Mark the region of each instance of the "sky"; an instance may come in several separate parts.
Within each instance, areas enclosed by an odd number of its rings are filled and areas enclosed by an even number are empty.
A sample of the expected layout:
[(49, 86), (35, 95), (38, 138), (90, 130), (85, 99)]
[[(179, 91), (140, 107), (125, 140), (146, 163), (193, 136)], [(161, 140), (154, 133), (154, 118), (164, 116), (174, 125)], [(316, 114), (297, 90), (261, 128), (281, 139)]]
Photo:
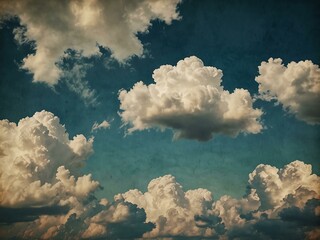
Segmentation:
[(319, 199), (320, 85), (319, 55), (320, 19), (318, 1), (197, 1), (193, 0), (79, 1), (12, 1), (0, 0), (0, 11), (0, 159), (0, 236), (5, 239), (115, 239), (152, 238), (269, 239), (316, 239), (320, 237), (319, 220), (320, 203)]

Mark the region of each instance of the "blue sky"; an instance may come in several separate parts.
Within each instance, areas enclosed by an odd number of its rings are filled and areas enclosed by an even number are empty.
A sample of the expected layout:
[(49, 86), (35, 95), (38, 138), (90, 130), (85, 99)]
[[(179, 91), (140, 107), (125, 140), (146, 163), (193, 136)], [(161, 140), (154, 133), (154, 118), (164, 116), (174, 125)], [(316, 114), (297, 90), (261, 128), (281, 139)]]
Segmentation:
[[(235, 138), (219, 134), (206, 142), (187, 139), (174, 140), (172, 129), (168, 128), (164, 131), (154, 128), (125, 135), (128, 126), (124, 126), (120, 116), (118, 93), (123, 89), (129, 91), (137, 81), (142, 81), (146, 85), (153, 83), (152, 74), (154, 70), (165, 64), (176, 65), (178, 61), (191, 56), (195, 56), (202, 60), (205, 66), (213, 66), (223, 71), (222, 84), (225, 90), (233, 92), (235, 88), (245, 88), (254, 96), (258, 94), (258, 83), (254, 80), (259, 74), (258, 65), (270, 58), (281, 58), (286, 67), (288, 63), (309, 60), (319, 65), (320, 42), (319, 2), (315, 1), (196, 1), (186, 0), (176, 6), (181, 18), (168, 24), (158, 19), (152, 20), (148, 30), (136, 34), (144, 49), (144, 56), (133, 55), (123, 63), (112, 57), (106, 46), (100, 46), (100, 56), (71, 58), (60, 65), (62, 69), (77, 63), (81, 65), (88, 64), (81, 82), (86, 82), (86, 86), (95, 91), (96, 104), (87, 104), (83, 98), (68, 87), (68, 81), (62, 78), (53, 87), (44, 82), (32, 82), (34, 75), (20, 68), (22, 59), (35, 52), (36, 41), (19, 44), (15, 39), (13, 30), (20, 26), (19, 16), (2, 22), (0, 45), (1, 51), (0, 58), (0, 118), (17, 123), (21, 119), (32, 115), (38, 111), (45, 110), (57, 115), (71, 137), (81, 133), (88, 138), (94, 135), (93, 154), (86, 160), (85, 167), (74, 170), (79, 174), (92, 173), (92, 178), (98, 181), (104, 189), (96, 190), (95, 197), (113, 199), (114, 195), (136, 188), (145, 193), (148, 184), (152, 179), (169, 174), (174, 175), (185, 191), (201, 187), (211, 191), (216, 200), (225, 194), (235, 198), (240, 198), (245, 194), (249, 174), (260, 164), (266, 164), (280, 168), (295, 160), (300, 160), (307, 164), (311, 164), (314, 173), (319, 174), (319, 154), (320, 130), (319, 125), (312, 125), (297, 119), (295, 115), (285, 111), (281, 105), (259, 99), (253, 103), (253, 107), (262, 109), (264, 113), (260, 119), (265, 128), (258, 134), (240, 134)], [(110, 122), (111, 128), (91, 132), (92, 125), (103, 120)]]

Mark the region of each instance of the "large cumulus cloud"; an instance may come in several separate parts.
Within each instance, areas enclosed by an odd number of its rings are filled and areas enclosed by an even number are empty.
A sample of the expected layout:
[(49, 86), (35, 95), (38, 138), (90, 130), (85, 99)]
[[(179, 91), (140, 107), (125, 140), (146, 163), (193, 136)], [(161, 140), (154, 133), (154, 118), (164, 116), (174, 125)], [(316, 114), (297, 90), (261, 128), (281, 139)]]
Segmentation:
[(273, 100), (282, 105), (285, 110), (295, 115), (297, 119), (307, 122), (309, 124), (320, 124), (320, 118), (319, 104), (320, 100), (320, 71), (319, 66), (309, 61), (292, 62), (285, 66), (282, 63), (282, 59), (279, 58), (275, 59), (271, 58), (266, 62), (262, 62), (259, 68), (259, 76), (256, 77), (256, 80), (259, 84), (259, 97), (264, 100), (270, 101)]
[(156, 227), (151, 232), (145, 233), (143, 237), (203, 237), (227, 239), (316, 239), (319, 234), (318, 224), (320, 220), (319, 210), (320, 206), (319, 193), (319, 176), (312, 174), (311, 166), (300, 161), (295, 161), (280, 169), (267, 165), (260, 164), (249, 176), (248, 189), (243, 198), (236, 199), (226, 195), (214, 202), (210, 192), (204, 189), (191, 190), (184, 192), (181, 186), (172, 175), (168, 175), (152, 180), (149, 184), (147, 192), (143, 193), (136, 189), (117, 196), (122, 198), (126, 201), (133, 203), (144, 209), (147, 215), (147, 220), (156, 223)]
[[(147, 192), (143, 193), (136, 189), (117, 196), (137, 205), (141, 208), (145, 209), (147, 216), (147, 220), (155, 223), (157, 227), (149, 233), (147, 233), (143, 236), (152, 238), (170, 236), (183, 236), (187, 237), (202, 236), (215, 236), (215, 228), (198, 228), (197, 223), (194, 219), (195, 215), (202, 215), (206, 213), (211, 206), (213, 201), (211, 193), (208, 190), (202, 189), (191, 190), (184, 192), (181, 185), (177, 183), (174, 177), (170, 175), (167, 175), (153, 180), (149, 183)], [(219, 227), (224, 227), (219, 225), (215, 227), (220, 231)]]
[(31, 41), (35, 41), (36, 49), (35, 54), (31, 54), (26, 57), (23, 62), (23, 67), (34, 74), (34, 81), (42, 81), (51, 84), (55, 84), (58, 80), (61, 73), (55, 64), (63, 54), (69, 48), (82, 51), (85, 56), (89, 56), (98, 53), (97, 43), (110, 49), (113, 57), (119, 60), (124, 60), (133, 55), (141, 56), (143, 53), (143, 47), (136, 34), (140, 32), (146, 32), (152, 20), (157, 19), (164, 20), (168, 25), (173, 20), (179, 18), (176, 8), (179, 0), (157, 1), (149, 1), (139, 0), (127, 2), (119, 1), (99, 1), (95, 0), (85, 1), (58, 1), (56, 2), (31, 0), (25, 1), (16, 0), (12, 1), (7, 1), (1, 0), (1, 14), (8, 14), (18, 16), (22, 25), (26, 27), (25, 37)]
[(60, 199), (65, 199), (69, 193), (78, 197), (83, 197), (87, 196), (98, 187), (98, 182), (91, 180), (91, 175), (85, 175), (78, 178), (74, 176), (76, 168), (84, 163), (86, 159), (93, 151), (92, 147), (93, 139), (88, 140), (82, 135), (77, 135), (71, 141), (65, 129), (60, 123), (58, 118), (51, 113), (43, 111), (35, 113), (32, 117), (23, 118), (17, 125), (6, 120), (0, 120), (0, 150), (1, 154), (0, 195), (0, 204), (3, 206), (41, 206), (44, 204), (50, 204), (59, 203)]
[(192, 56), (178, 62), (176, 66), (164, 65), (154, 71), (152, 76), (155, 82), (154, 84), (146, 85), (141, 82), (136, 83), (130, 91), (122, 90), (119, 94), (121, 116), (124, 123), (130, 125), (129, 132), (157, 127), (161, 129), (168, 128), (172, 128), (175, 134), (175, 138), (184, 138), (195, 139), (203, 141), (209, 140), (214, 134), (224, 134), (232, 136), (236, 136), (240, 133), (259, 133), (263, 128), (260, 122), (260, 118), (262, 114), (262, 110), (253, 108), (253, 101), (248, 91), (244, 89), (235, 89), (233, 93), (223, 89), (221, 83), (222, 71), (214, 67), (205, 66), (199, 58)]
[[(9, 16), (17, 16), (20, 20), (22, 27), (14, 30), (15, 38), (18, 42), (22, 43), (33, 42), (35, 47), (35, 53), (30, 54), (23, 59), (22, 68), (32, 73), (34, 82), (44, 82), (52, 86), (58, 82), (61, 77), (69, 78), (70, 74), (68, 71), (63, 72), (57, 65), (61, 58), (65, 56), (65, 50), (72, 49), (81, 53), (82, 56), (88, 57), (99, 54), (99, 49), (98, 44), (110, 50), (111, 56), (121, 62), (123, 62), (132, 56), (142, 56), (144, 51), (143, 46), (137, 35), (139, 33), (145, 33), (151, 25), (151, 22), (156, 19), (163, 21), (167, 24), (171, 24), (172, 20), (179, 19), (179, 14), (176, 10), (177, 5), (181, 0), (151, 0), (118, 1), (116, 0), (109, 1), (87, 0), (57, 1), (53, 2), (49, 1), (27, 0), (29, 1), (17, 0), (0, 0), (0, 17), (4, 15)], [(90, 90), (87, 82), (82, 80), (85, 68), (77, 66), (76, 68), (72, 68), (73, 78), (81, 75), (79, 79), (67, 81), (67, 85), (75, 92), (81, 94), (84, 99), (88, 102), (92, 102), (95, 97), (88, 98), (90, 94), (94, 94), (94, 91)]]
[(14, 237), (30, 239), (48, 239), (57, 238), (76, 239), (88, 237), (102, 236), (115, 237), (119, 235), (120, 228), (132, 232), (130, 236), (139, 237), (145, 232), (150, 230), (155, 226), (151, 223), (145, 223), (146, 218), (144, 210), (138, 208), (134, 204), (117, 201), (110, 203), (104, 199), (98, 202), (94, 194), (101, 184), (91, 178), (91, 174), (81, 176), (79, 169), (93, 151), (93, 138), (88, 139), (81, 134), (70, 139), (65, 127), (60, 123), (59, 118), (46, 111), (36, 112), (33, 116), (21, 119), (18, 124), (4, 120), (0, 120), (0, 227), (0, 238), (7, 238)]

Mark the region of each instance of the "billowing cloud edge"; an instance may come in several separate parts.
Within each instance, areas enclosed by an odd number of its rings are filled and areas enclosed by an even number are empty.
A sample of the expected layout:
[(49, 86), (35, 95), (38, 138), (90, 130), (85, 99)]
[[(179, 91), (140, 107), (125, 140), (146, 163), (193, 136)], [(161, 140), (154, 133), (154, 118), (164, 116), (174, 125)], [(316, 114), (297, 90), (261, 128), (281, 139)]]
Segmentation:
[(320, 71), (319, 66), (308, 60), (296, 62), (292, 61), (286, 66), (282, 63), (282, 59), (278, 58), (271, 58), (266, 62), (262, 62), (259, 68), (259, 74), (255, 79), (259, 86), (259, 93), (257, 97), (266, 101), (274, 101), (278, 104), (281, 104), (284, 110), (292, 114), (298, 119), (312, 125), (319, 124), (320, 120), (319, 101), (320, 103)]
[[(98, 104), (96, 93), (85, 78), (87, 69), (91, 66), (82, 59), (87, 59), (101, 54), (99, 47), (103, 47), (111, 52), (111, 57), (122, 64), (134, 56), (142, 57), (144, 53), (144, 47), (137, 35), (141, 33), (147, 33), (153, 21), (157, 19), (169, 25), (172, 21), (181, 19), (177, 10), (180, 0), (156, 0), (152, 1), (144, 0), (124, 2), (120, 1), (77, 0), (67, 1), (59, 1), (54, 4), (47, 1), (41, 2), (34, 0), (29, 1), (13, 0), (0, 0), (0, 20), (3, 24), (14, 17), (19, 18), (21, 27), (13, 29), (14, 38), (18, 44), (26, 44), (31, 43), (35, 52), (27, 55), (21, 63), (21, 68), (26, 70), (33, 75), (33, 82), (43, 82), (52, 87), (58, 83), (60, 79), (63, 79), (68, 88), (79, 95), (87, 105), (94, 105)], [(66, 58), (75, 62), (74, 66), (70, 68), (62, 67), (63, 61)], [(70, 50), (78, 53), (76, 58), (70, 54)]]
[(223, 89), (222, 82), (222, 71), (214, 67), (204, 65), (200, 58), (192, 56), (179, 61), (176, 66), (167, 65), (163, 65), (154, 71), (152, 76), (155, 83), (146, 86), (143, 82), (137, 82), (130, 91), (122, 90), (119, 91), (120, 108), (120, 115), (124, 124), (129, 126), (128, 133), (153, 128), (164, 129), (169, 128), (173, 130), (175, 139), (185, 138), (206, 141), (210, 139), (215, 135), (222, 134), (234, 137), (241, 133), (248, 134), (257, 134), (264, 128), (260, 120), (263, 113), (261, 109), (253, 108), (253, 100), (248, 90), (242, 89), (235, 89), (232, 93)]
[[(102, 199), (98, 200), (94, 195), (101, 187), (100, 183), (92, 179), (92, 174), (81, 175), (78, 168), (83, 166), (88, 158), (93, 152), (93, 138), (88, 139), (82, 134), (77, 135), (70, 140), (65, 128), (60, 122), (59, 118), (46, 111), (36, 112), (33, 116), (21, 119), (18, 124), (5, 120), (0, 120), (0, 237), (6, 239), (14, 238), (23, 239), (61, 239), (67, 237), (73, 239), (102, 237), (113, 238), (136, 238), (141, 237), (143, 233), (154, 228), (154, 224), (145, 221), (146, 217), (144, 210), (140, 209), (135, 205), (120, 200), (112, 202)], [(121, 231), (127, 229), (126, 234)]]
[[(81, 175), (78, 169), (93, 152), (93, 141), (80, 134), (70, 139), (65, 127), (60, 124), (59, 118), (50, 112), (42, 111), (20, 120), (18, 124), (4, 120), (0, 120), (0, 193), (0, 221), (0, 236), (5, 239), (16, 237), (23, 239), (37, 238), (42, 239), (59, 239), (67, 237), (74, 239), (85, 238), (89, 239), (102, 238), (163, 238), (196, 237), (218, 239), (254, 238), (265, 239), (317, 239), (319, 235), (320, 202), (319, 197), (319, 176), (312, 173), (311, 165), (298, 160), (292, 162), (279, 169), (270, 165), (260, 164), (249, 175), (247, 190), (242, 198), (238, 199), (225, 195), (215, 201), (211, 192), (202, 188), (184, 191), (173, 175), (167, 175), (151, 180), (148, 186), (148, 190), (143, 193), (136, 188), (115, 196), (111, 203), (106, 199), (97, 199), (94, 194), (100, 187), (99, 182), (93, 180), (91, 174)], [(280, 232), (273, 229), (286, 229)], [(5, 213), (11, 217), (3, 217)]]
[[(315, 239), (319, 237), (320, 205), (320, 195), (319, 183), (320, 177), (312, 173), (311, 165), (296, 160), (279, 169), (270, 165), (260, 164), (249, 176), (247, 191), (242, 198), (238, 199), (225, 195), (215, 201), (210, 191), (201, 188), (193, 190), (183, 191), (182, 187), (171, 174), (151, 180), (148, 186), (148, 190), (144, 193), (136, 189), (120, 194), (116, 197), (135, 204), (146, 211), (148, 221), (155, 223), (156, 227), (151, 231), (144, 234), (144, 238), (171, 237), (200, 237), (214, 239)], [(274, 228), (283, 230), (275, 232)]]

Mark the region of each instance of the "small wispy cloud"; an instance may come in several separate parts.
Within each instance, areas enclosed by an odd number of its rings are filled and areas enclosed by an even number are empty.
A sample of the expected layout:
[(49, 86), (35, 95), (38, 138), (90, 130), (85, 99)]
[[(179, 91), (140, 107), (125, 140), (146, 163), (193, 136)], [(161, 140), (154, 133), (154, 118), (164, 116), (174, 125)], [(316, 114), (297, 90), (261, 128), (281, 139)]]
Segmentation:
[(96, 130), (102, 129), (106, 129), (110, 128), (111, 125), (110, 122), (109, 122), (105, 120), (104, 119), (101, 123), (95, 122), (94, 123), (92, 127), (91, 132), (98, 131)]

